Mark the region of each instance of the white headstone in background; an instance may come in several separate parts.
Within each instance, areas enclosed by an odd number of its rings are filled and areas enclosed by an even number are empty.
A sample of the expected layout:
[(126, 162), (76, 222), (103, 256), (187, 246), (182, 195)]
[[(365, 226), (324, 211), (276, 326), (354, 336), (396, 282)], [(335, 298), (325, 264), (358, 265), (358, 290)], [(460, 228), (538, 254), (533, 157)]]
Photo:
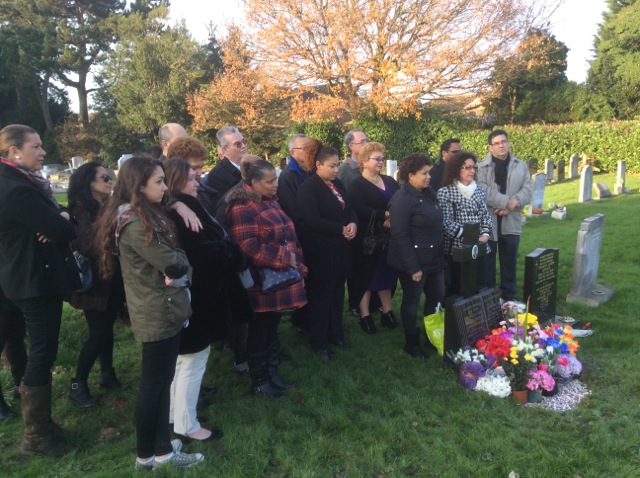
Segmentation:
[(396, 178), (396, 173), (398, 169), (396, 160), (386, 160), (386, 174), (391, 177)]
[(575, 153), (574, 155), (570, 157), (569, 178), (574, 178), (578, 177), (579, 164), (580, 160), (579, 156)]
[(598, 199), (608, 198), (612, 196), (610, 191), (606, 183), (602, 182), (598, 182), (594, 184), (595, 198)]
[(617, 162), (617, 176), (616, 183), (614, 189), (614, 194), (625, 194), (625, 186), (626, 164), (626, 160), (622, 160)]
[(547, 177), (546, 173), (538, 173), (533, 176), (532, 180), (533, 184), (533, 195), (531, 203), (531, 207), (529, 209), (529, 216), (540, 214), (542, 211), (535, 212), (534, 210), (540, 210), (544, 208), (544, 193), (546, 185)]
[(133, 157), (133, 154), (124, 153), (126, 154), (122, 154), (117, 163), (118, 163), (118, 170), (120, 170), (123, 164), (129, 159)]
[(580, 181), (579, 202), (586, 202), (591, 201), (592, 197), (593, 177), (593, 169), (591, 165), (587, 165), (582, 169)]
[(75, 156), (71, 158), (71, 162), (70, 167), (74, 169), (76, 169), (80, 167), (84, 162), (84, 158), (81, 156)]

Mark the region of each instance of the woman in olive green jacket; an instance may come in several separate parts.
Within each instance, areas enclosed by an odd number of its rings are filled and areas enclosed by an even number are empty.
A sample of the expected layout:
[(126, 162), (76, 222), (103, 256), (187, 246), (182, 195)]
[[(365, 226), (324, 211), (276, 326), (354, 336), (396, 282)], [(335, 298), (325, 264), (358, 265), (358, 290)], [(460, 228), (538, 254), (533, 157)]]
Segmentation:
[(180, 331), (187, 325), (191, 310), (187, 277), (177, 277), (169, 270), (182, 269), (178, 275), (191, 276), (191, 270), (185, 252), (178, 248), (174, 230), (164, 208), (166, 186), (164, 182), (164, 170), (161, 162), (145, 157), (133, 157), (123, 164), (114, 191), (98, 223), (97, 250), (101, 251), (99, 271), (106, 276), (114, 270), (114, 254), (119, 257), (131, 323), (136, 340), (142, 343), (142, 368), (135, 414), (137, 446), (136, 468), (156, 468), (164, 464), (171, 464), (178, 467), (190, 467), (204, 460), (202, 454), (185, 454), (180, 452), (181, 445), (179, 441), (170, 442), (169, 424), (170, 387), (173, 379), (180, 340)]

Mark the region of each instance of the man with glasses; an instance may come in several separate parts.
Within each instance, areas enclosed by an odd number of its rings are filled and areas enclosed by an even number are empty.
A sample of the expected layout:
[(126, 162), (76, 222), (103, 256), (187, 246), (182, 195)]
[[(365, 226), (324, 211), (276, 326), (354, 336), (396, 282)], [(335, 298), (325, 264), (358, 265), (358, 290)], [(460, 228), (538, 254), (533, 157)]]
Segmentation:
[(502, 298), (506, 301), (516, 299), (516, 283), (517, 257), (522, 224), (522, 208), (531, 201), (533, 189), (528, 166), (520, 159), (511, 154), (508, 134), (503, 130), (493, 130), (488, 137), (488, 155), (478, 164), (477, 183), (484, 191), (489, 212), (492, 216), (493, 224), (492, 236), (490, 242), (491, 251), (488, 255), (487, 264), (487, 283), (491, 288), (496, 286), (496, 249), (499, 255)]
[(437, 193), (441, 186), (441, 181), (444, 170), (444, 164), (455, 154), (461, 150), (460, 140), (456, 138), (451, 138), (444, 141), (441, 145), (440, 150), (441, 154), (440, 158), (429, 172), (431, 179), (429, 185), (433, 191)]
[(360, 169), (358, 163), (358, 154), (363, 145), (367, 143), (367, 137), (363, 131), (353, 129), (346, 133), (344, 142), (346, 147), (349, 152), (349, 157), (346, 158), (339, 167), (338, 178), (343, 184), (348, 191), (350, 182), (361, 175)]
[(205, 178), (205, 184), (217, 191), (218, 197), (222, 197), (225, 193), (241, 180), (240, 165), (240, 160), (247, 152), (247, 141), (235, 126), (226, 125), (219, 129), (216, 134), (216, 139), (222, 153), (223, 157)]

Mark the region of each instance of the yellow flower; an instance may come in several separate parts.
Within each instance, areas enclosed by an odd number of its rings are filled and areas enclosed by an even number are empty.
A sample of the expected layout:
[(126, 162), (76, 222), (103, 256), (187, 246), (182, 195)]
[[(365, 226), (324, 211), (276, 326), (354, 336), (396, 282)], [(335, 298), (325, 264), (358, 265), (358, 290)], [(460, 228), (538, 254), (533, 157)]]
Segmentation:
[(524, 326), (525, 319), (526, 319), (527, 325), (527, 329), (531, 328), (532, 325), (538, 325), (538, 317), (533, 314), (529, 313), (529, 314), (524, 313), (522, 314), (518, 314), (518, 324)]
[(512, 359), (511, 362), (512, 363), (515, 365), (517, 365), (519, 363), (517, 359)]
[(533, 359), (534, 358), (530, 355), (528, 354), (527, 353), (524, 357), (526, 361), (532, 361)]

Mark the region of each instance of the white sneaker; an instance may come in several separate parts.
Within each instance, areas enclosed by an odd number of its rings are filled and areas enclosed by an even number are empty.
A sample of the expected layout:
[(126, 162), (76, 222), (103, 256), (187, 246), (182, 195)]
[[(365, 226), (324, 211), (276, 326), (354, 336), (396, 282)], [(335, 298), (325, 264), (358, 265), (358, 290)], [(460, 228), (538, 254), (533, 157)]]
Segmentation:
[(154, 458), (153, 462), (152, 469), (155, 470), (160, 467), (168, 465), (171, 465), (177, 468), (189, 468), (196, 465), (204, 460), (204, 456), (200, 453), (196, 453), (190, 454), (179, 452), (173, 452), (170, 456), (161, 462)]
[[(152, 469), (153, 465), (154, 465), (155, 457), (154, 457), (143, 463), (136, 459), (135, 464), (135, 469), (139, 470), (148, 469)], [(182, 443), (180, 439), (175, 439), (171, 441), (172, 448), (174, 453), (180, 452), (182, 448)]]

